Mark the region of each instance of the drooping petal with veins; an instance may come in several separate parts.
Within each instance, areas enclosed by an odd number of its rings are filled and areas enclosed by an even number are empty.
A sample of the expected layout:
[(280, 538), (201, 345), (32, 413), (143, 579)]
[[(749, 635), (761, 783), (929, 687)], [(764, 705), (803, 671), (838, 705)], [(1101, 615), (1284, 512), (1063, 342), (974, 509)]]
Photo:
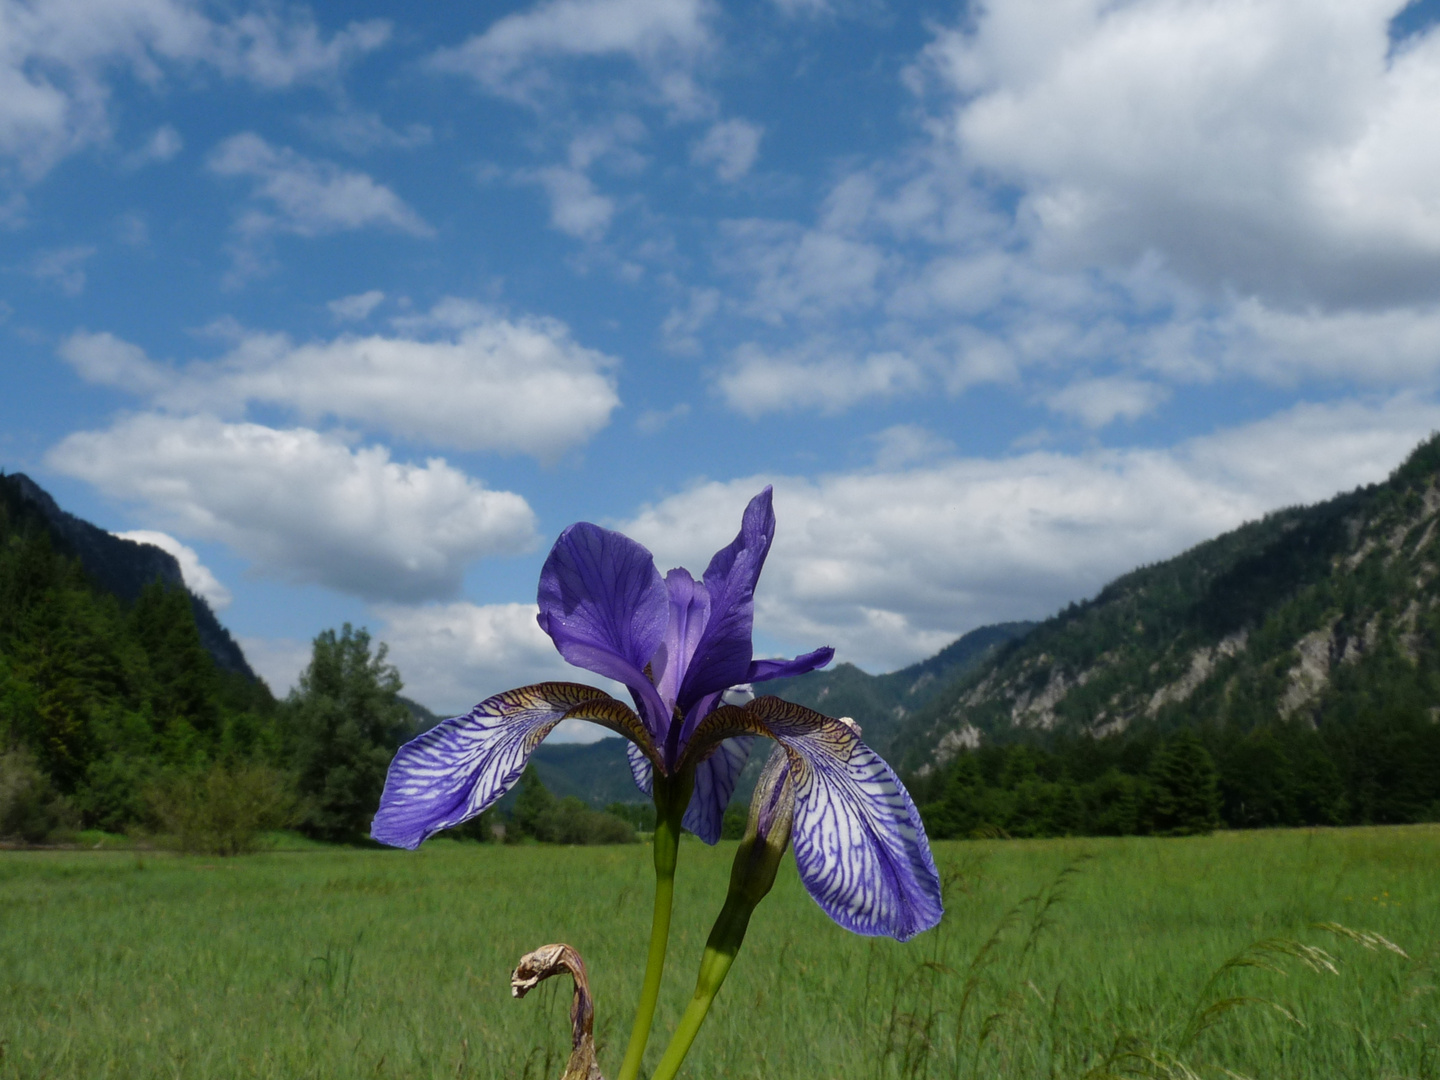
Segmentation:
[(626, 747), (627, 758), (632, 772), (632, 776), (639, 790), (648, 797), (653, 794), (653, 766), (650, 760), (640, 748), (634, 742), (627, 742)]
[(795, 793), (795, 816), (792, 838), (798, 871), (812, 897), (839, 925), (859, 934), (888, 935), (903, 941), (937, 924), (943, 912), (939, 879), (918, 812), (896, 774), (846, 723), (767, 695), (743, 707), (723, 706), (711, 713), (695, 730), (687, 753), (699, 755), (718, 740), (746, 733), (769, 735), (789, 753)]
[(670, 723), (671, 711), (662, 703), (644, 669), (662, 642), (669, 622), (669, 598), (649, 550), (622, 534), (583, 521), (567, 528), (558, 538), (542, 569), (538, 591), (539, 625), (551, 637), (562, 656), (571, 663), (629, 686), (654, 737), (662, 738)]
[(720, 839), (724, 813), (729, 803), (740, 775), (749, 759), (752, 740), (746, 736), (723, 740), (711, 754), (696, 767), (694, 792), (682, 821), (683, 827), (706, 843), (712, 845)]
[(391, 764), (370, 835), (384, 844), (413, 849), (434, 833), (461, 824), (494, 803), (519, 781), (531, 752), (559, 722), (567, 717), (592, 720), (635, 740), (649, 735), (631, 710), (602, 691), (582, 684), (553, 682), (527, 686), (487, 698), (466, 715), (447, 719), (400, 748)]
[(937, 924), (943, 914), (939, 878), (918, 811), (892, 768), (846, 724), (772, 697), (758, 699), (749, 707), (791, 755), (791, 778), (795, 786), (795, 817), (792, 836), (797, 868), (810, 895), (842, 927), (864, 935), (888, 935), (903, 941)]

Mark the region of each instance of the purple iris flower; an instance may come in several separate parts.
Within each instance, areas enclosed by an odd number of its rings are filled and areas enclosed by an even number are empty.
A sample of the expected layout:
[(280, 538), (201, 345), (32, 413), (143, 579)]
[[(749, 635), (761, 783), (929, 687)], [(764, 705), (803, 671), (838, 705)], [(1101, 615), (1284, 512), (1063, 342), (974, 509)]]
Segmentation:
[(775, 521), (769, 487), (749, 502), (736, 540), (715, 554), (699, 582), (682, 568), (661, 577), (647, 548), (616, 532), (582, 521), (563, 531), (540, 572), (538, 621), (568, 662), (626, 685), (635, 709), (590, 686), (558, 682), (527, 686), (487, 698), (466, 715), (444, 721), (399, 749), (391, 765), (371, 836), (385, 844), (414, 849), (428, 837), (479, 814), (518, 782), (531, 751), (564, 719), (596, 722), (625, 736), (635, 782), (649, 794), (655, 773), (672, 778), (693, 769), (694, 788), (682, 825), (711, 845), (719, 839), (722, 816), (757, 735), (778, 741), (790, 758), (795, 795), (794, 846), (799, 873), (816, 902), (842, 926), (862, 934), (887, 934), (904, 940), (937, 923), (942, 912), (938, 876), (917, 811), (893, 770), (844, 723), (770, 696), (740, 706), (724, 702), (727, 690), (818, 669), (834, 657), (829, 647), (789, 660), (753, 660), (752, 633), (755, 586), (773, 538)]

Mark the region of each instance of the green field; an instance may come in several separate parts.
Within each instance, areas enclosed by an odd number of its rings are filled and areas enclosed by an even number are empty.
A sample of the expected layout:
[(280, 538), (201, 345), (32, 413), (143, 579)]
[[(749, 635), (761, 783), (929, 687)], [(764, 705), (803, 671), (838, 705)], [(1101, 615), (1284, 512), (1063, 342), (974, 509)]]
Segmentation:
[[(1440, 826), (1227, 834), (1201, 838), (963, 842), (937, 844), (949, 910), (942, 926), (906, 945), (849, 936), (815, 908), (789, 866), (757, 913), (748, 940), (682, 1074), (698, 1078), (1066, 1077), (1086, 1075), (1174, 1075), (1333, 1078), (1440, 1077)], [(433, 843), (420, 853), (325, 848), (225, 859), (122, 852), (0, 852), (0, 1077), (558, 1078), (568, 1048), (568, 982), (554, 981), (520, 1002), (508, 998), (508, 971), (522, 953), (553, 940), (575, 944), (590, 965), (603, 1063), (613, 1076), (627, 1036), (648, 933), (651, 880), (648, 847), (559, 848)], [(655, 1061), (690, 990), (702, 943), (722, 897), (733, 846), (682, 845), (670, 963), (650, 1060)], [(1407, 958), (1317, 927), (1324, 922), (1377, 933), (1406, 950)], [(1245, 950), (1263, 965), (1212, 974)], [(1207, 1005), (1239, 997), (1263, 998), (1203, 1018)], [(1317, 946), (1335, 959), (1334, 973), (1321, 960), (1283, 941)]]

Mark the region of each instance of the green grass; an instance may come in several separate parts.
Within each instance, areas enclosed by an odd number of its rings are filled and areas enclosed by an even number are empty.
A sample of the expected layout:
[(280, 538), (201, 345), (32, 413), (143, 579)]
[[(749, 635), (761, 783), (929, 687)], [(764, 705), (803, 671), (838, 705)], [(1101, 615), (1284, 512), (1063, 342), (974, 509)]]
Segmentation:
[[(962, 842), (937, 844), (949, 911), (941, 928), (905, 945), (847, 935), (818, 911), (789, 866), (756, 914), (748, 939), (682, 1074), (697, 1078), (1073, 1077), (1110, 1065), (1113, 1075), (1225, 1076), (1319, 1078), (1440, 1078), (1440, 827), (1217, 834), (1211, 838)], [(133, 851), (0, 852), (0, 1078), (491, 1077), (557, 1079), (568, 1050), (568, 986), (555, 979), (519, 1003), (508, 996), (508, 971), (523, 952), (555, 940), (574, 944), (590, 966), (602, 1060), (612, 1076), (622, 1054), (643, 965), (652, 890), (648, 848), (496, 847), (439, 842), (418, 853), (341, 849), (279, 851), (228, 860)], [(649, 1060), (656, 1061), (690, 992), (703, 941), (723, 896), (733, 844), (681, 846), (676, 915), (665, 988)], [(1338, 973), (1310, 970), (1290, 945), (1254, 953), (1266, 966), (1239, 966), (1210, 979), (1231, 958), (1267, 938), (1315, 944), (1335, 958)], [(1316, 928), (1326, 922), (1378, 933), (1405, 949), (1408, 959)], [(1187, 1039), (1208, 1004), (1247, 996), (1262, 999), (1212, 1013), (1215, 1025)]]

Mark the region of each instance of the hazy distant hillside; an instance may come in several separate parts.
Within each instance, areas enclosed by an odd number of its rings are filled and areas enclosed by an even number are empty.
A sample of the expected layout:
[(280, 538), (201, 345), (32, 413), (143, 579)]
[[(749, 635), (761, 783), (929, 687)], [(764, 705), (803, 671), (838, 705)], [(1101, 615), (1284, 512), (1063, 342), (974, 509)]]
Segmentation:
[(891, 747), (898, 764), (923, 772), (952, 758), (961, 747), (1038, 732), (1107, 735), (1147, 725), (1159, 731), (1213, 722), (1245, 729), (1286, 719), (1314, 727), (1440, 716), (1440, 487), (1440, 436), (1421, 445), (1389, 479), (1310, 507), (1283, 510), (1199, 546), (1173, 559), (1126, 574), (1085, 603), (1072, 606), (982, 661), (954, 686), (908, 719)]

